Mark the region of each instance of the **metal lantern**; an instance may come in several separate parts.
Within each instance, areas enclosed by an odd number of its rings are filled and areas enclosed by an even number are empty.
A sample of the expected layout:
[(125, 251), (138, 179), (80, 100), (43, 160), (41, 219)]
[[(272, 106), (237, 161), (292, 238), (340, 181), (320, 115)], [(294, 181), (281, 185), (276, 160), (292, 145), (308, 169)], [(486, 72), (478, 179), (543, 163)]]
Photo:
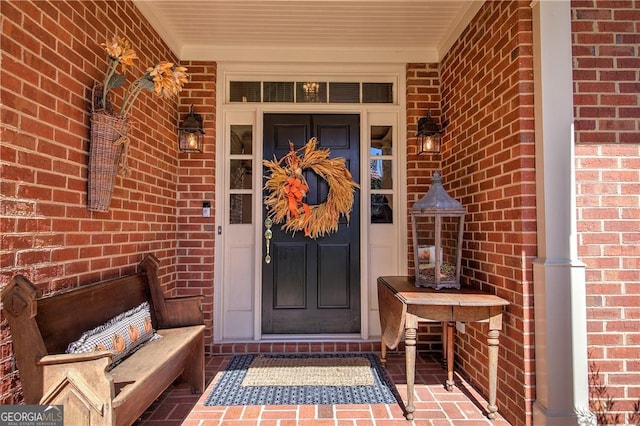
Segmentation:
[(193, 112), (193, 105), (191, 105), (190, 112), (183, 122), (181, 126), (178, 127), (178, 143), (180, 152), (191, 153), (195, 152), (199, 153), (203, 153), (203, 142), (204, 138), (203, 121), (202, 116)]
[(427, 115), (419, 119), (417, 125), (417, 132), (416, 136), (417, 146), (417, 151), (418, 155), (425, 154), (439, 154), (441, 149), (441, 131), (439, 127), (432, 119), (432, 118), (429, 112)]
[(446, 288), (460, 288), (460, 276), (463, 232), (464, 218), (466, 211), (462, 205), (447, 194), (443, 187), (440, 173), (436, 170), (432, 179), (432, 185), (428, 192), (410, 208), (412, 225), (415, 277), (415, 286), (430, 287), (437, 289)]

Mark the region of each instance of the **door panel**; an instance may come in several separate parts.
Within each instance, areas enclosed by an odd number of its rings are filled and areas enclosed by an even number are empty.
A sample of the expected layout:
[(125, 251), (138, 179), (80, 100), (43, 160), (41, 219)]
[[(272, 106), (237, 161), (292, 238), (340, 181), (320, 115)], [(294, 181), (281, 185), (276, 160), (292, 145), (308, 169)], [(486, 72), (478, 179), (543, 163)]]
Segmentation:
[(350, 303), (349, 280), (350, 276), (349, 263), (349, 244), (319, 244), (319, 269), (318, 273), (319, 287), (319, 299), (318, 304), (319, 308), (348, 308)]
[(274, 298), (273, 309), (284, 309), (295, 308), (304, 309), (306, 306), (306, 290), (305, 245), (298, 243), (290, 243), (282, 242), (274, 246), (274, 253), (273, 260), (275, 271), (275, 275), (279, 279), (273, 283)]
[[(360, 236), (359, 191), (356, 190), (350, 224), (342, 217), (337, 232), (314, 240), (304, 236), (303, 231), (293, 234), (282, 232), (279, 225), (274, 225), (271, 243), (272, 259), (270, 263), (263, 262), (263, 291), (262, 330), (264, 334), (275, 333), (279, 334), (290, 333), (302, 334), (313, 333), (351, 333), (360, 332)], [(346, 159), (349, 170), (356, 179), (359, 175), (359, 115), (309, 114), (264, 114), (264, 155), (265, 159), (281, 158), (289, 152), (289, 139), (294, 143), (296, 149), (303, 147), (313, 135), (319, 139), (318, 148), (330, 149), (331, 158), (342, 157)], [(303, 172), (310, 188), (305, 201), (310, 205), (316, 205), (326, 201), (329, 189), (327, 183), (310, 169)], [(266, 216), (266, 210), (263, 214), (263, 221)]]

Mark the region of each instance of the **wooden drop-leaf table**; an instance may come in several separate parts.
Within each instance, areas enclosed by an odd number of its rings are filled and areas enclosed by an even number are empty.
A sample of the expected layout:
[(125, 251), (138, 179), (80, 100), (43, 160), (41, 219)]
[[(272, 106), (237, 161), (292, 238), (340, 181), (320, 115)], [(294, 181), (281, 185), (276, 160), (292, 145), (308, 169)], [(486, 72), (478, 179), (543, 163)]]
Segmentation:
[(453, 376), (454, 356), (454, 331), (456, 321), (467, 322), (489, 322), (488, 341), (488, 371), (489, 375), (488, 418), (495, 419), (497, 410), (496, 399), (497, 371), (499, 336), (502, 326), (502, 311), (509, 302), (495, 295), (466, 288), (437, 290), (430, 288), (416, 287), (413, 276), (384, 276), (377, 279), (382, 344), (381, 361), (385, 364), (387, 348), (395, 350), (404, 334), (406, 366), (407, 400), (405, 417), (410, 421), (414, 418), (414, 400), (415, 363), (418, 323), (422, 321), (441, 322), (447, 325), (444, 336), (447, 371), (446, 389), (452, 391), (454, 384)]

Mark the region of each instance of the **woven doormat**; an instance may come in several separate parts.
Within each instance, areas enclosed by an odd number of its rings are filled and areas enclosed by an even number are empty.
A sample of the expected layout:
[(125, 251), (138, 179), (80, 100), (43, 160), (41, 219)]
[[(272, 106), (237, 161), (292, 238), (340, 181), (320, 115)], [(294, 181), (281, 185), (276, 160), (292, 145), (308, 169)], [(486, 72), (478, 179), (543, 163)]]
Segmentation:
[(374, 354), (368, 353), (356, 354), (310, 354), (242, 355), (234, 356), (205, 401), (205, 406), (260, 405), (381, 404), (394, 404), (398, 402), (395, 389)]
[(252, 361), (242, 382), (242, 386), (373, 386), (374, 378), (371, 371), (371, 363), (367, 358), (359, 357), (314, 357), (280, 358), (260, 355)]

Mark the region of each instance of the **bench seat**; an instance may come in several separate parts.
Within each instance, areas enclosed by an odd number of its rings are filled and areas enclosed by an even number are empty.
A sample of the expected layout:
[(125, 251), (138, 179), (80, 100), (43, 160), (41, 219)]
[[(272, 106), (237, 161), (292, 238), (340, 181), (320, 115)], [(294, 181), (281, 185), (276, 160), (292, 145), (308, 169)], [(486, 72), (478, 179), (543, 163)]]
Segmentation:
[[(110, 371), (116, 391), (115, 397), (112, 404), (116, 414), (117, 424), (128, 424), (128, 422), (121, 423), (130, 411), (129, 406), (149, 405), (159, 397), (163, 391), (177, 379), (183, 373), (182, 369), (186, 363), (193, 361), (187, 359), (188, 355), (198, 350), (201, 343), (204, 325), (193, 326), (170, 329), (158, 330), (158, 334), (163, 337), (147, 343)], [(202, 393), (205, 389), (192, 389), (192, 393)], [(194, 349), (190, 351), (185, 350), (185, 346), (190, 346)], [(142, 397), (146, 401), (141, 401)]]

